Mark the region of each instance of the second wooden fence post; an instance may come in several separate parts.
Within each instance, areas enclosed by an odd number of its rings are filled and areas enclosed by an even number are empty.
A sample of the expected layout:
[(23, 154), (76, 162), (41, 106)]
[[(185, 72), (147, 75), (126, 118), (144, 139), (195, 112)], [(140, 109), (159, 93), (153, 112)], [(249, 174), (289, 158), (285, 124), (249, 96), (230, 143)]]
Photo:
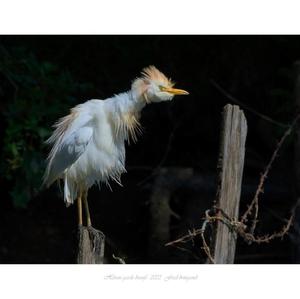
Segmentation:
[[(220, 178), (217, 202), (217, 206), (223, 210), (230, 218), (238, 220), (239, 212), (239, 206), (245, 154), (245, 146), (247, 131), (247, 122), (242, 110), (240, 110), (238, 106), (228, 104), (224, 107), (223, 124), (221, 135), (221, 143), (219, 160)], [(231, 231), (225, 224), (218, 222), (216, 228), (213, 250), (214, 262), (217, 264), (230, 264), (234, 263), (235, 250), (236, 246), (236, 233)]]

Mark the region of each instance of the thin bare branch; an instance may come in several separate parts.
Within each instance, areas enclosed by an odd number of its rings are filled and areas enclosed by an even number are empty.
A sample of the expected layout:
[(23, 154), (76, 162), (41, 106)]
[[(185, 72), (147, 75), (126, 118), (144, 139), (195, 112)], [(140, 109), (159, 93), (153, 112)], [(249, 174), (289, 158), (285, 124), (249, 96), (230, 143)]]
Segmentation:
[(259, 208), (258, 203), (260, 194), (263, 193), (263, 187), (266, 179), (274, 161), (278, 155), (278, 153), (286, 139), (291, 133), (298, 121), (300, 117), (300, 112), (295, 118), (278, 143), (276, 148), (268, 164), (260, 178), (260, 181), (254, 197), (252, 201), (245, 212), (241, 218), (241, 223), (246, 223), (248, 220), (248, 216), (252, 214), (253, 207), (255, 209), (253, 222), (251, 227), (250, 229), (250, 233), (253, 234), (255, 230), (257, 222), (258, 212)]
[(156, 175), (158, 171), (163, 165), (167, 159), (168, 156), (171, 150), (171, 148), (175, 135), (175, 133), (180, 124), (178, 122), (177, 125), (175, 125), (171, 133), (170, 133), (168, 141), (164, 154), (158, 164), (152, 170), (151, 174), (146, 177), (139, 182), (138, 181), (137, 186), (141, 186), (142, 185), (154, 176)]
[(124, 259), (120, 257), (116, 256), (114, 254), (112, 255), (113, 259), (117, 260), (120, 264), (126, 264)]
[(282, 123), (278, 121), (274, 120), (268, 116), (265, 115), (259, 112), (240, 101), (234, 97), (230, 94), (215, 81), (212, 78), (210, 81), (213, 86), (217, 89), (230, 100), (235, 103), (239, 105), (246, 110), (250, 111), (251, 112), (264, 120), (281, 127), (284, 128), (288, 127), (290, 125)]

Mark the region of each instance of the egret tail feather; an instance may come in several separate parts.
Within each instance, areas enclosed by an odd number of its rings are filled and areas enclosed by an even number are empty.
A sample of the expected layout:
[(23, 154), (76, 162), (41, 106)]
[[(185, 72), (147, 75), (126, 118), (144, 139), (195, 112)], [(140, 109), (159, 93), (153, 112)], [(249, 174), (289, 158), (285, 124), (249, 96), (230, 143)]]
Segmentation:
[(77, 185), (65, 175), (64, 184), (64, 201), (67, 207), (68, 207), (72, 204), (73, 204), (77, 196), (78, 191), (77, 189)]

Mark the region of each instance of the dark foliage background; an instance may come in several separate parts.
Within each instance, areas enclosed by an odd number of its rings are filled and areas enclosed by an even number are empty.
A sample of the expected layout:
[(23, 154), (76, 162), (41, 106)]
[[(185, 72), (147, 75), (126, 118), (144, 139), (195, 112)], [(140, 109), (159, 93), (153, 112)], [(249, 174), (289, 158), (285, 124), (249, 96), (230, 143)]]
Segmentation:
[[(190, 97), (176, 98), (173, 102), (149, 105), (144, 109), (141, 122), (145, 130), (138, 143), (127, 148), (127, 173), (123, 177), (124, 188), (112, 184), (114, 191), (91, 189), (89, 198), (95, 226), (105, 232), (108, 239), (107, 252), (107, 262), (116, 262), (111, 258), (112, 254), (123, 257), (127, 263), (194, 263), (203, 262), (204, 255), (197, 243), (185, 253), (171, 247), (166, 254), (163, 243), (159, 252), (149, 254), (148, 247), (150, 240), (149, 206), (155, 175), (151, 175), (158, 165), (166, 167), (191, 167), (195, 175), (203, 178), (203, 185), (191, 189), (180, 187), (171, 199), (171, 207), (178, 216), (172, 219), (170, 229), (172, 239), (177, 238), (191, 228), (200, 226), (203, 213), (212, 205), (216, 191), (215, 179), (218, 155), (221, 112), (224, 105), (230, 101), (213, 86), (211, 80), (216, 81), (235, 97), (251, 108), (279, 122), (288, 124), (295, 115), (294, 93), (295, 85), (295, 63), (300, 57), (300, 36), (1, 36), (0, 41), (0, 138), (1, 145), (0, 176), (1, 197), (0, 206), (0, 263), (74, 263), (76, 253), (76, 207), (65, 208), (58, 187), (54, 186), (47, 190), (41, 190), (41, 182), (48, 150), (43, 143), (51, 132), (51, 125), (60, 117), (65, 115), (72, 106), (92, 98), (105, 98), (130, 88), (131, 80), (138, 76), (143, 67), (153, 64), (177, 82), (177, 86), (190, 91)], [(296, 198), (294, 147), (295, 136), (291, 136), (280, 153), (267, 182), (262, 203), (258, 232), (263, 234), (280, 228)], [(245, 109), (249, 127), (241, 208), (243, 211), (254, 194), (259, 176), (275, 148), (277, 140), (284, 132), (283, 128), (266, 121)], [(297, 263), (299, 259), (298, 248), (298, 230), (296, 225), (288, 236), (266, 245), (247, 245), (239, 240), (236, 258), (236, 263)]]

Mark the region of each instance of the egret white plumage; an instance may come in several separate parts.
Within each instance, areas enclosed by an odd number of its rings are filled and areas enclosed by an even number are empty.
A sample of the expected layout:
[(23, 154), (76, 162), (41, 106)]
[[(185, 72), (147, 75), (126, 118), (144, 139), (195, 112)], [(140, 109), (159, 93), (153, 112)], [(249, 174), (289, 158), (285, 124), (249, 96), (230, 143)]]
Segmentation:
[(83, 225), (82, 208), (82, 202), (84, 203), (86, 215), (86, 225), (91, 227), (91, 221), (87, 199), (88, 190), (95, 183), (104, 183), (108, 184), (110, 179), (120, 184), (120, 175), (125, 172), (125, 141), (131, 140), (136, 141), (137, 137), (141, 130), (139, 120), (141, 111), (145, 105), (154, 102), (171, 101), (175, 95), (188, 95), (187, 91), (180, 89), (173, 88), (174, 83), (152, 65), (142, 70), (141, 76), (133, 81), (130, 90), (104, 100), (92, 99), (71, 109), (70, 114), (60, 119), (54, 126), (56, 128), (47, 143), (53, 145), (47, 160), (48, 164), (44, 176), (44, 184), (48, 186), (57, 180), (64, 179), (64, 200), (67, 206), (74, 203), (77, 198), (78, 208), (79, 225)]

